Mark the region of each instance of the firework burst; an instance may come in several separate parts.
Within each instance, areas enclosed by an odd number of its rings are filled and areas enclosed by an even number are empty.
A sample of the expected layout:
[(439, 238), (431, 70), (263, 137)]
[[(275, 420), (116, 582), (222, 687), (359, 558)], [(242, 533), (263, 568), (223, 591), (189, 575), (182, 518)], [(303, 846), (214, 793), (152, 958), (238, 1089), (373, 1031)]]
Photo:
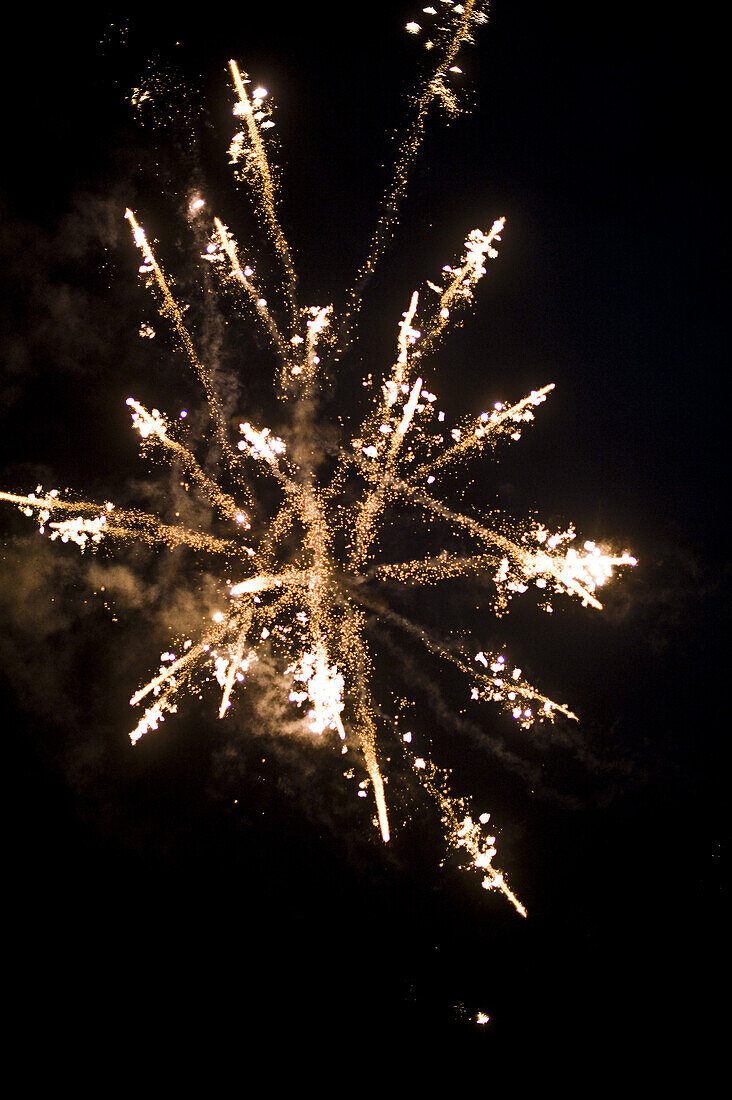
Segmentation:
[[(277, 190), (267, 142), (273, 121), (268, 91), (252, 84), (233, 59), (229, 64), (238, 128), (228, 154), (238, 176), (247, 184), (281, 272), (279, 285), (266, 292), (224, 221), (212, 217), (204, 256), (220, 285), (261, 328), (275, 358), (274, 389), (286, 411), (280, 432), (242, 418), (233, 433), (213, 373), (202, 359), (171, 284), (135, 212), (124, 212), (141, 259), (140, 272), (205, 394), (210, 422), (207, 439), (220, 456), (216, 474), (199, 458), (182, 421), (130, 397), (127, 402), (142, 449), (184, 473), (187, 487), (201, 495), (216, 517), (208, 530), (171, 524), (143, 511), (81, 501), (56, 489), (0, 495), (38, 523), (41, 532), (87, 552), (136, 540), (171, 549), (187, 545), (212, 562), (220, 581), (221, 606), (203, 620), (200, 636), (175, 639), (154, 674), (131, 696), (131, 706), (142, 709), (129, 736), (134, 745), (177, 709), (180, 698), (205, 679), (218, 687), (217, 714), (225, 721), (263, 652), (278, 663), (283, 693), (313, 734), (333, 741), (334, 750), (358, 756), (375, 808), (375, 823), (385, 843), (390, 839), (389, 809), (379, 736), (390, 724), (372, 689), (376, 654), (367, 629), (372, 616), (468, 678), (470, 698), (495, 703), (525, 729), (538, 722), (576, 719), (569, 707), (540, 693), (502, 651), (476, 653), (456, 646), (385, 604), (386, 585), (427, 586), (455, 577), (488, 576), (494, 584), (493, 612), (504, 615), (512, 599), (532, 590), (548, 613), (557, 598), (569, 597), (600, 610), (598, 591), (617, 567), (635, 565), (634, 557), (578, 538), (572, 526), (562, 531), (464, 511), (447, 497), (446, 474), (459, 463), (481, 460), (497, 445), (518, 440), (555, 387), (549, 382), (510, 403), (498, 403), (449, 427), (438, 405), (429, 366), (430, 354), (471, 301), (488, 263), (497, 257), (506, 219), (497, 216), (490, 228), (467, 231), (455, 258), (411, 297), (396, 327), (393, 363), (381, 376), (362, 379), (367, 412), (355, 422), (338, 415), (340, 441), (326, 447), (315, 444), (316, 428), (327, 417), (328, 379), (354, 340), (363, 287), (389, 238), (433, 101), (456, 109), (450, 74), (460, 73), (459, 52), (485, 17), (484, 4), (450, 5), (428, 32), (414, 22), (406, 30), (422, 35), (431, 65), (418, 93), (368, 254), (340, 312), (321, 304), (302, 307), (297, 300), (294, 263), (277, 214)], [(493, 862), (496, 851), (487, 813), (474, 815), (466, 801), (449, 794), (444, 774), (425, 758), (409, 756), (409, 735), (400, 739), (413, 773), (438, 806), (449, 844), (481, 873), (484, 887), (501, 891), (524, 916), (525, 910)], [(405, 517), (433, 540), (432, 549), (412, 556), (387, 552), (396, 517)], [(203, 198), (195, 201), (196, 218), (207, 218)]]

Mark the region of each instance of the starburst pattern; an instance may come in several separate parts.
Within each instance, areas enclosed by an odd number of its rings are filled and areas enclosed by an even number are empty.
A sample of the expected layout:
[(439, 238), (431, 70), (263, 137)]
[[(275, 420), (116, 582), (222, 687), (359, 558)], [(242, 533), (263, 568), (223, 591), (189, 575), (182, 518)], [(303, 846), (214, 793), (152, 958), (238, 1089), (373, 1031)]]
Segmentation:
[[(446, 472), (459, 463), (484, 460), (495, 446), (518, 440), (554, 388), (550, 382), (508, 405), (500, 402), (448, 429), (428, 377), (430, 353), (473, 300), (476, 285), (498, 254), (506, 219), (497, 217), (488, 231), (468, 231), (456, 258), (412, 297), (396, 326), (394, 360), (382, 377), (362, 380), (367, 413), (343, 426), (339, 443), (323, 448), (314, 443), (316, 426), (327, 416), (326, 372), (353, 343), (363, 283), (385, 248), (422, 137), (427, 109), (434, 100), (455, 106), (449, 75), (461, 72), (455, 58), (485, 14), (480, 3), (450, 4), (440, 22), (434, 9), (424, 9), (434, 24), (424, 43), (434, 61), (418, 94), (368, 255), (339, 315), (330, 305), (298, 306), (293, 259), (277, 215), (277, 189), (266, 142), (272, 123), (271, 97), (230, 62), (238, 130), (231, 139), (230, 160), (251, 191), (261, 223), (283, 273), (272, 307), (227, 225), (214, 216), (203, 260), (214, 270), (222, 291), (233, 296), (263, 330), (275, 358), (274, 388), (287, 410), (285, 431), (241, 420), (233, 437), (213, 373), (202, 360), (170, 283), (134, 211), (124, 212), (141, 257), (140, 272), (204, 391), (219, 464), (215, 477), (199, 459), (180, 416), (178, 422), (130, 397), (127, 402), (142, 449), (180, 471), (216, 517), (209, 531), (164, 523), (155, 514), (80, 501), (58, 490), (0, 494), (38, 522), (41, 532), (86, 551), (136, 540), (171, 549), (186, 545), (214, 562), (221, 585), (221, 606), (203, 622), (199, 638), (178, 638), (161, 657), (160, 667), (129, 701), (143, 710), (129, 736), (134, 744), (177, 709), (180, 697), (204, 679), (218, 686), (217, 716), (226, 720), (261, 655), (278, 663), (283, 693), (311, 732), (358, 756), (375, 804), (375, 822), (385, 843), (390, 839), (389, 809), (378, 736), (386, 720), (373, 695), (374, 648), (367, 629), (372, 615), (466, 675), (472, 700), (488, 700), (508, 712), (521, 727), (576, 715), (529, 684), (505, 652), (462, 651), (384, 603), (385, 585), (430, 586), (452, 577), (489, 576), (495, 585), (494, 614), (506, 613), (510, 600), (532, 589), (548, 613), (555, 598), (571, 597), (600, 610), (598, 591), (617, 567), (635, 565), (634, 557), (578, 539), (572, 526), (563, 531), (461, 511), (440, 488)], [(414, 775), (437, 803), (449, 844), (482, 874), (484, 887), (501, 891), (523, 915), (525, 910), (494, 863), (496, 837), (488, 834), (489, 814), (473, 815), (466, 801), (450, 796), (443, 773), (419, 756), (411, 760)], [(433, 551), (409, 556), (387, 549), (396, 519), (431, 532)], [(455, 534), (474, 551), (454, 550)], [(196, 199), (195, 216), (205, 217), (205, 201)], [(423, 29), (412, 21), (406, 30), (418, 36)], [(155, 334), (146, 324), (139, 332), (147, 339)]]

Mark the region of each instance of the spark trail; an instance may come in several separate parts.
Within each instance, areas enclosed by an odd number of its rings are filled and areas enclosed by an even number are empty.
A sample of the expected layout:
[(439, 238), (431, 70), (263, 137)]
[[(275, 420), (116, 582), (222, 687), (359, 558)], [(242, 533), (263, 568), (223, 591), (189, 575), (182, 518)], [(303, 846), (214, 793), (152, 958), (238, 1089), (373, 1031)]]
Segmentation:
[[(329, 393), (321, 384), (325, 356), (338, 363), (352, 341), (363, 288), (391, 233), (433, 100), (455, 108), (449, 75), (461, 71), (455, 59), (485, 15), (485, 4), (470, 0), (437, 18), (423, 45), (435, 58), (418, 93), (369, 249), (340, 314), (329, 305), (298, 306), (294, 262), (276, 212), (276, 191), (265, 132), (272, 126), (266, 89), (248, 90), (249, 78), (232, 59), (229, 64), (236, 100), (233, 112), (245, 125), (233, 138), (229, 157), (250, 189), (262, 228), (280, 263), (283, 279), (264, 298), (255, 271), (241, 261), (238, 243), (221, 218), (213, 216), (205, 259), (213, 267), (221, 292), (243, 302), (266, 332), (273, 357), (273, 391), (287, 411), (283, 433), (243, 420), (234, 439), (220, 395), (142, 225), (131, 208), (123, 212), (142, 257), (140, 272), (203, 390), (210, 420), (208, 436), (220, 446), (217, 475), (196, 454), (197, 445), (174, 420), (130, 397), (127, 403), (143, 448), (184, 474), (214, 515), (197, 530), (137, 510), (78, 500), (57, 490), (0, 494), (38, 524), (40, 532), (90, 551), (141, 541), (152, 547), (188, 547), (204, 558), (220, 581), (221, 609), (202, 616), (200, 639), (177, 639), (155, 672), (132, 695), (130, 705), (145, 707), (130, 735), (133, 745), (177, 709), (180, 699), (204, 681), (219, 685), (218, 718), (228, 719), (253, 667), (264, 654), (279, 664), (283, 694), (310, 732), (359, 757), (372, 793), (376, 825), (385, 843), (391, 836), (382, 738), (396, 734), (372, 688), (378, 654), (368, 627), (373, 616), (434, 659), (458, 669), (469, 680), (471, 700), (499, 705), (524, 729), (544, 721), (577, 719), (566, 703), (555, 702), (527, 682), (503, 651), (471, 655), (387, 604), (395, 583), (407, 588), (478, 576), (494, 582), (494, 614), (504, 615), (511, 600), (534, 588), (547, 612), (552, 598), (574, 598), (599, 611), (598, 591), (618, 568), (635, 565), (635, 558), (587, 540), (577, 546), (574, 528), (554, 533), (542, 525), (464, 513), (438, 494), (437, 480), (451, 465), (479, 459), (500, 443), (518, 440), (555, 387), (551, 381), (514, 402), (472, 415), (448, 431), (433, 388), (428, 356), (473, 299), (488, 262), (496, 259), (506, 219), (498, 216), (489, 230), (471, 229), (453, 263), (443, 266), (441, 280), (414, 291), (398, 325), (393, 363), (380, 380), (364, 379), (367, 408), (353, 418), (354, 394), (334, 410), (341, 440), (320, 450), (311, 444), (326, 416)], [(485, 833), (489, 814), (473, 815), (466, 800), (449, 795), (446, 779), (434, 765), (417, 756), (410, 768), (437, 806), (448, 844), (483, 876), (483, 887), (499, 891), (524, 916), (526, 910), (493, 862), (496, 838)], [(399, 517), (419, 527), (423, 554), (407, 557), (398, 538), (390, 553), (389, 538)], [(475, 543), (474, 553), (461, 548), (465, 538)]]

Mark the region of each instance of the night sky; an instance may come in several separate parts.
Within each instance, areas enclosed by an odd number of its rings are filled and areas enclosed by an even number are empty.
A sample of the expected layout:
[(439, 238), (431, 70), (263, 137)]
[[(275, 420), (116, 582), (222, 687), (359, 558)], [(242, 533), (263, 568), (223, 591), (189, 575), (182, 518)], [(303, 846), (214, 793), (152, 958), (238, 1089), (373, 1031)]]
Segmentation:
[[(464, 113), (447, 127), (435, 111), (393, 242), (367, 288), (358, 353), (343, 363), (339, 412), (351, 413), (360, 371), (386, 369), (411, 291), (454, 259), (468, 231), (507, 216), (500, 256), (479, 286), (476, 306), (433, 358), (429, 380), (450, 420), (555, 381), (557, 389), (519, 443), (480, 460), (463, 490), (470, 505), (540, 518), (637, 554), (639, 566), (607, 589), (604, 614), (565, 604), (551, 617), (520, 603), (500, 626), (462, 589), (428, 597), (425, 618), (490, 642), (505, 637), (531, 681), (582, 716), (570, 748), (540, 729), (527, 736), (487, 707), (467, 711), (463, 689), (446, 674), (440, 696), (456, 719), (436, 718), (424, 693), (413, 715), (423, 745), (494, 815), (501, 868), (529, 910), (528, 921), (441, 855), (427, 804), (419, 803), (386, 854), (356, 799), (339, 791), (328, 754), (277, 750), (251, 706), (223, 730), (209, 701), (193, 702), (131, 750), (127, 698), (157, 659), (162, 616), (131, 591), (116, 612), (104, 607), (75, 548), (50, 546), (8, 505), (0, 516), (6, 914), (10, 915), (11, 997), (21, 1034), (74, 1033), (68, 1003), (77, 1002), (79, 1029), (122, 1051), (124, 1043), (191, 1044), (236, 1060), (257, 1037), (314, 1038), (320, 1058), (335, 1041), (359, 1063), (358, 1037), (382, 1040), (382, 1057), (409, 1050), (418, 1062), (446, 1057), (452, 1043), (482, 1059), (552, 1044), (559, 1070), (588, 1055), (622, 1064), (635, 1051), (670, 1065), (681, 1049), (711, 1059), (718, 1041), (711, 993), (718, 976), (723, 905), (724, 703), (723, 369), (729, 356), (723, 319), (722, 95), (715, 26), (687, 12), (682, 26), (660, 4), (593, 6), (496, 0), (490, 20), (461, 58)], [(26, 493), (39, 482), (154, 508), (156, 471), (137, 454), (125, 397), (173, 411), (196, 399), (192, 379), (141, 286), (123, 209), (134, 207), (185, 297), (198, 251), (182, 210), (196, 187), (243, 242), (256, 234), (248, 196), (233, 184), (224, 156), (233, 130), (226, 62), (233, 56), (275, 99), (284, 228), (296, 257), (302, 303), (336, 301), (364, 256), (423, 52), (402, 27), (420, 11), (394, 2), (359, 5), (353, 26), (338, 4), (304, 4), (286, 26), (278, 11), (207, 5), (201, 16), (100, 13), (86, 23), (23, 20), (4, 57), (4, 169), (0, 183), (2, 488)], [(222, 351), (224, 368), (240, 375), (240, 414), (267, 417), (268, 358), (254, 339)], [(155, 113), (132, 110), (128, 92), (155, 74)], [(511, 751), (508, 765), (481, 743), (474, 726)], [(161, 332), (155, 343), (137, 336), (143, 319)], [(411, 653), (427, 681), (442, 674)], [(387, 667), (377, 686), (398, 691)], [(400, 665), (384, 640), (386, 665)]]

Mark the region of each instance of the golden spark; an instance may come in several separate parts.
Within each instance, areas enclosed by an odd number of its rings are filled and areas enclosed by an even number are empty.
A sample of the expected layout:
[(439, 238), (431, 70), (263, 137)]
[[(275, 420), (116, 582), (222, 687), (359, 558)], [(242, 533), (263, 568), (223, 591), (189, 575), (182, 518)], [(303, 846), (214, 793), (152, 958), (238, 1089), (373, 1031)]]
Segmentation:
[[(242, 262), (235, 237), (219, 217), (213, 216), (206, 258), (224, 289), (247, 307), (263, 330), (277, 360), (273, 388), (289, 410), (290, 435), (242, 420), (234, 441), (212, 373), (200, 358), (171, 286), (134, 211), (124, 212), (142, 259), (140, 271), (206, 395), (213, 437), (220, 449), (220, 477), (206, 472), (179, 423), (130, 397), (127, 403), (143, 449), (179, 467), (230, 532), (226, 537), (163, 522), (156, 515), (76, 500), (58, 490), (0, 494), (39, 524), (40, 532), (85, 550), (137, 540), (170, 548), (189, 546), (213, 559), (227, 594), (222, 608), (205, 618), (199, 640), (186, 639), (165, 655), (157, 672), (133, 694), (130, 704), (144, 708), (129, 736), (134, 744), (177, 709), (179, 699), (202, 676), (219, 685), (218, 717), (226, 719), (267, 643), (279, 646), (283, 692), (312, 732), (359, 756), (375, 805), (375, 822), (385, 843), (391, 834), (382, 751), (376, 733), (385, 720), (372, 695), (373, 650), (367, 638), (368, 616), (376, 612), (437, 658), (458, 667), (469, 680), (471, 698), (498, 704), (522, 727), (576, 715), (529, 684), (504, 652), (462, 652), (376, 600), (374, 591), (383, 580), (424, 587), (458, 576), (488, 576), (496, 586), (495, 612), (504, 614), (511, 599), (534, 588), (547, 612), (554, 597), (571, 597), (600, 610), (599, 591), (618, 567), (635, 565), (635, 558), (587, 540), (579, 543), (573, 526), (556, 533), (539, 524), (521, 526), (461, 512), (439, 494), (442, 474), (457, 463), (481, 458), (498, 444), (517, 440), (555, 387), (545, 383), (519, 400), (469, 416), (448, 431), (429, 377), (429, 354), (473, 299), (475, 287), (497, 255), (506, 219), (497, 217), (488, 231), (467, 231), (460, 254), (422, 292), (415, 290), (397, 326), (394, 361), (379, 380), (363, 379), (369, 408), (333, 454), (319, 455), (302, 441), (311, 437), (324, 402), (324, 361), (335, 362), (352, 339), (364, 280), (384, 250), (423, 134), (427, 110), (435, 99), (450, 107), (455, 101), (450, 75), (462, 72), (454, 62), (476, 25), (485, 21), (485, 3), (451, 5), (424, 44), (433, 63), (417, 95), (369, 251), (339, 316), (328, 306), (298, 307), (293, 259), (278, 218), (276, 177), (270, 165), (266, 133), (272, 124), (269, 92), (260, 86), (248, 92), (249, 79), (232, 59), (229, 64), (236, 100), (233, 113), (244, 125), (232, 138), (229, 158), (250, 188), (261, 225), (281, 266), (280, 310), (271, 309), (252, 268)], [(527, 912), (494, 864), (496, 837), (489, 834), (489, 814), (473, 814), (466, 800), (450, 795), (443, 773), (421, 756), (411, 760), (414, 775), (437, 804), (449, 846), (482, 875), (483, 887), (500, 891), (523, 916)], [(384, 558), (391, 517), (397, 510), (426, 520), (439, 542), (436, 551), (405, 560)], [(472, 553), (448, 550), (439, 530), (476, 544)], [(255, 488), (265, 478), (272, 484), (265, 497), (278, 503), (265, 507)], [(205, 199), (195, 199), (196, 219), (207, 218)], [(411, 21), (406, 30), (418, 36), (423, 28)]]

